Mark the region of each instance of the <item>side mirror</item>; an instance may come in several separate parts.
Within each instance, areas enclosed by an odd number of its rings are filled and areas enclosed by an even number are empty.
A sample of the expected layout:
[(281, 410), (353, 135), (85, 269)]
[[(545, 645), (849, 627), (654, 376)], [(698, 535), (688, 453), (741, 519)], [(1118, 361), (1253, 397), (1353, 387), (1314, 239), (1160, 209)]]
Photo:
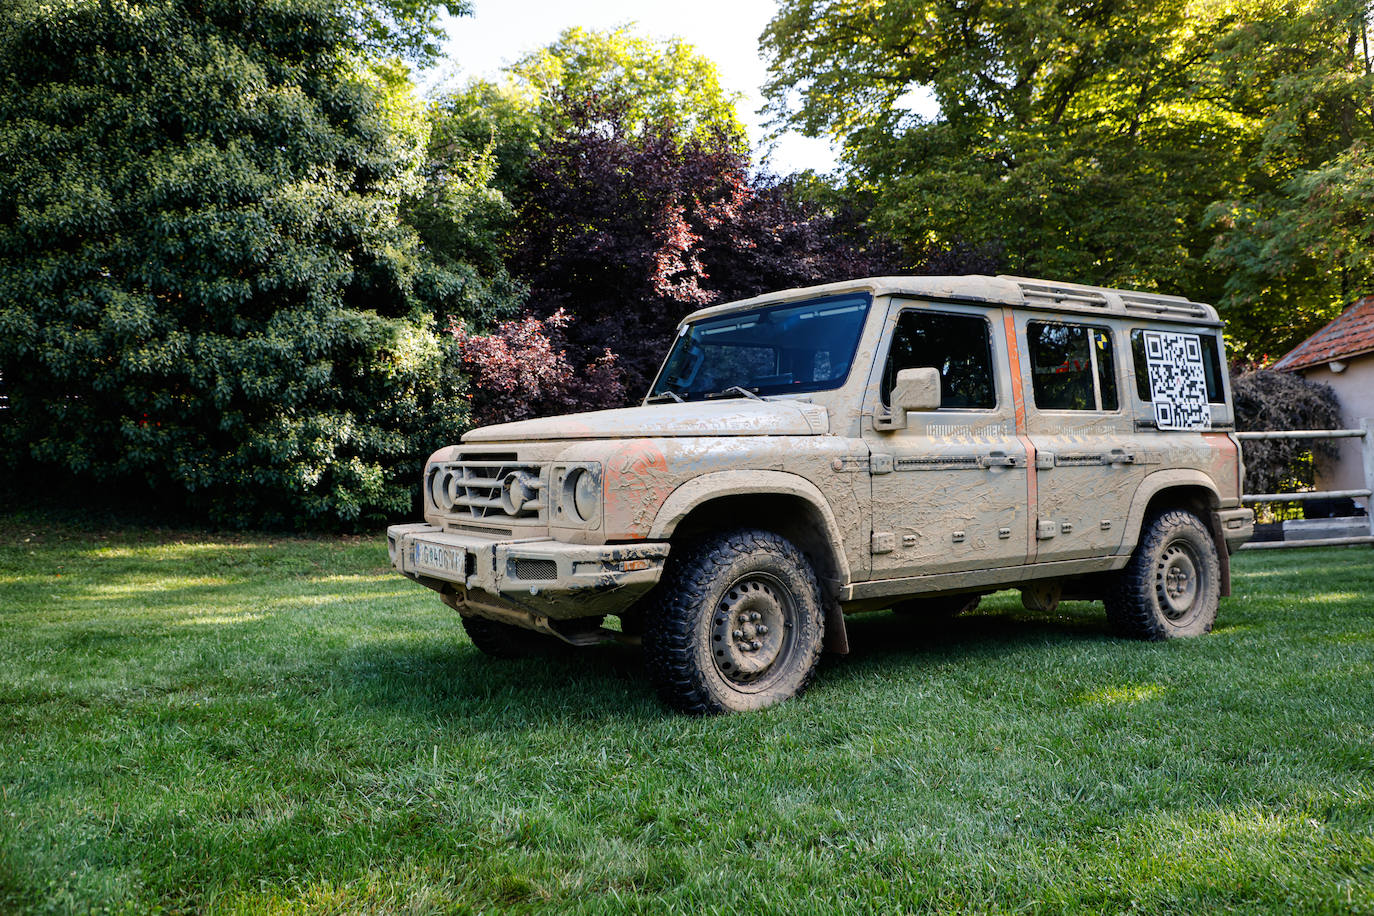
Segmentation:
[(941, 400), (940, 371), (932, 366), (899, 370), (891, 395), (891, 407), (883, 416), (875, 418), (875, 429), (895, 429), (906, 428), (906, 411), (925, 411), (939, 409)]
[(941, 401), (940, 375), (938, 369), (930, 367), (899, 370), (891, 396), (893, 410), (910, 410), (921, 411), (939, 409)]

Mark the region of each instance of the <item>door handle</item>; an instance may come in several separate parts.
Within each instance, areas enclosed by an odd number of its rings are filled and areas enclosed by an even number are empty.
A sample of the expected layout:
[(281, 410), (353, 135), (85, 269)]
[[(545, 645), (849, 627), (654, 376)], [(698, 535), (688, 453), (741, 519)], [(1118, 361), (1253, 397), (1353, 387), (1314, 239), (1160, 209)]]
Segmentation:
[(995, 451), (981, 457), (979, 460), (980, 465), (986, 469), (997, 467), (1015, 467), (1017, 463), (1015, 458), (1007, 455), (1002, 451)]
[(1107, 458), (1107, 463), (1112, 465), (1123, 464), (1131, 464), (1135, 463), (1135, 459), (1134, 455), (1120, 448), (1115, 448), (1109, 451)]

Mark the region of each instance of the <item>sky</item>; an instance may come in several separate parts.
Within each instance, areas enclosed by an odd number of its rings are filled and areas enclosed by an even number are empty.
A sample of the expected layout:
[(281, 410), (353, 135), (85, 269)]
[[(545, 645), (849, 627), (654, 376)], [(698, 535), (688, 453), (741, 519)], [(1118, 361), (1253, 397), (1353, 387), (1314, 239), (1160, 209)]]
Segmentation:
[[(633, 22), (640, 34), (659, 39), (679, 37), (694, 45), (698, 51), (717, 64), (724, 90), (743, 95), (737, 109), (757, 150), (767, 131), (757, 110), (764, 104), (760, 89), (766, 77), (766, 65), (759, 55), (758, 38), (778, 7), (776, 0), (694, 0), (690, 3), (605, 0), (471, 0), (475, 15), (459, 18), (445, 17), (445, 28), (450, 36), (444, 47), (446, 61), (419, 80), (427, 90), (451, 81), (460, 84), (470, 77), (495, 77), (502, 66), (556, 40), (560, 32), (574, 25), (603, 31)], [(828, 142), (790, 132), (779, 139), (767, 164), (772, 171), (782, 174), (807, 168), (826, 173), (835, 169), (837, 152)]]

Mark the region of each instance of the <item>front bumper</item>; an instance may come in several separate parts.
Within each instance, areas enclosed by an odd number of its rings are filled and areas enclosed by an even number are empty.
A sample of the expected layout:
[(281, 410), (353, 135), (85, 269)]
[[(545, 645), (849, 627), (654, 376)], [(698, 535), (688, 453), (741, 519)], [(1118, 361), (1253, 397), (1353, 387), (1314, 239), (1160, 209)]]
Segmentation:
[(1228, 553), (1233, 553), (1243, 544), (1251, 539), (1254, 533), (1254, 511), (1249, 508), (1237, 508), (1226, 510), (1219, 510), (1214, 512), (1218, 529), (1221, 533), (1227, 547)]
[[(401, 573), (441, 592), (446, 601), (463, 613), (531, 625), (524, 617), (566, 620), (621, 613), (659, 581), (670, 546), (663, 542), (622, 545), (574, 545), (546, 538), (495, 540), (473, 534), (449, 532), (435, 526), (423, 523), (391, 526), (386, 533), (391, 564)], [(433, 565), (418, 565), (415, 545), (424, 544), (432, 556), (434, 547), (445, 548), (444, 562)]]

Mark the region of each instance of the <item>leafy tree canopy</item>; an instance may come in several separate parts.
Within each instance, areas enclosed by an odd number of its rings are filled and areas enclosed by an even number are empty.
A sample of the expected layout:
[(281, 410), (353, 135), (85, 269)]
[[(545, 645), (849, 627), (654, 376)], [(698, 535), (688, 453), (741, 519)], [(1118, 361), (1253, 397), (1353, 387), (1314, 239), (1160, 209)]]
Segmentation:
[(576, 128), (565, 114), (576, 107), (620, 112), (620, 127), (638, 134), (669, 123), (684, 137), (704, 137), (718, 133), (744, 150), (747, 137), (735, 110), (739, 95), (722, 90), (716, 65), (680, 38), (658, 41), (635, 34), (628, 26), (605, 32), (574, 27), (563, 32), (558, 41), (517, 61), (507, 71), (519, 87), (530, 95), (555, 134)]
[[(1049, 277), (1177, 292), (1218, 301), (1236, 323), (1232, 330), (1245, 357), (1298, 341), (1337, 308), (1342, 297), (1370, 283), (1368, 209), (1368, 142), (1374, 127), (1367, 33), (1369, 0), (1242, 1), (1160, 0), (970, 4), (955, 0), (786, 0), (762, 38), (772, 74), (765, 91), (781, 121), (843, 142), (851, 192), (872, 197), (877, 225), (912, 248), (962, 237), (975, 244), (1003, 242), (1011, 270)], [(933, 92), (940, 113), (924, 120), (905, 105), (919, 88)]]
[(566, 111), (572, 130), (554, 137), (534, 160), (521, 210), (515, 262), (531, 288), (530, 306), (546, 316), (562, 308), (578, 319), (564, 330), (575, 364), (588, 364), (610, 347), (630, 398), (642, 396), (671, 339), (673, 326), (687, 313), (705, 305), (776, 289), (889, 271), (891, 253), (796, 194), (788, 183), (751, 175), (749, 157), (721, 133), (681, 140), (667, 124), (641, 131), (631, 115), (613, 110), (574, 106)]
[(435, 265), (397, 216), (402, 198), (417, 189), (426, 129), (394, 65), (360, 66), (358, 22), (321, 0), (70, 0), (6, 17), (0, 33), (0, 371), (11, 402), (0, 425), (3, 463), (84, 488), (94, 500), (120, 486), (233, 523), (360, 523), (408, 510), (418, 461), (434, 442), (458, 435), (466, 413), (452, 340), (437, 329), (434, 315), (456, 311), (470, 294), (468, 278)]
[(398, 54), (422, 66), (436, 62), (440, 52), (438, 42), (445, 36), (439, 25), (440, 10), (454, 16), (471, 15), (471, 0), (343, 0), (335, 5), (341, 15), (345, 16), (350, 24), (350, 31), (359, 50), (370, 56), (384, 56)]
[[(531, 165), (550, 148), (590, 128), (617, 135), (617, 142), (650, 137), (678, 146), (688, 143), (724, 143), (743, 155), (746, 135), (735, 111), (736, 97), (722, 91), (715, 65), (682, 40), (657, 41), (637, 35), (628, 27), (606, 32), (575, 28), (564, 31), (557, 41), (509, 66), (504, 82), (476, 80), (433, 101), (428, 109), (429, 132), (423, 191), (406, 209), (406, 219), (417, 228), (428, 250), (449, 269), (477, 268), (493, 281), (498, 298), (508, 302), (521, 291), (506, 272), (517, 256), (512, 242), (521, 234), (515, 216), (538, 184), (531, 176)], [(481, 329), (510, 316), (484, 312), (470, 302), (461, 314), (474, 327)], [(615, 112), (612, 118), (594, 126), (585, 120), (588, 112)], [(580, 223), (581, 215), (565, 211), (560, 217)], [(513, 272), (527, 273), (523, 262)]]

